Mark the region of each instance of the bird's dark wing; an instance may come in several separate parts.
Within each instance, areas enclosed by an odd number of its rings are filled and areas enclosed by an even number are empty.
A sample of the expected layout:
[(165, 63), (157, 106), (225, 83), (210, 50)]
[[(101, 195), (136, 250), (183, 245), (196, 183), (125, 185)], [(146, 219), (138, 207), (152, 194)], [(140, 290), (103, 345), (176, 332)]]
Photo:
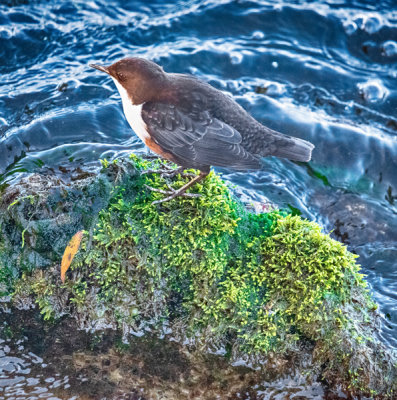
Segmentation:
[(147, 126), (152, 139), (162, 148), (176, 157), (183, 165), (199, 168), (199, 166), (222, 166), (240, 169), (256, 169), (260, 167), (259, 159), (245, 150), (241, 144), (242, 139), (239, 132), (227, 124), (211, 116), (208, 111), (200, 111), (193, 108), (189, 111), (177, 107), (173, 105), (156, 102), (146, 102), (142, 108), (142, 117)]

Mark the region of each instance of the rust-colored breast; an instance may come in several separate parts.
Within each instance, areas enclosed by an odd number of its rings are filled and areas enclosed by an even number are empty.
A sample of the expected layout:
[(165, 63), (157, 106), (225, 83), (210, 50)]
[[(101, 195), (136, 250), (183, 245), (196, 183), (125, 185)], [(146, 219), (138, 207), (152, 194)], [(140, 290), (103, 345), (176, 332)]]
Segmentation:
[(173, 155), (170, 153), (166, 151), (160, 146), (150, 137), (146, 137), (144, 141), (147, 146), (154, 152), (164, 158), (170, 161), (175, 162), (177, 162), (176, 161)]

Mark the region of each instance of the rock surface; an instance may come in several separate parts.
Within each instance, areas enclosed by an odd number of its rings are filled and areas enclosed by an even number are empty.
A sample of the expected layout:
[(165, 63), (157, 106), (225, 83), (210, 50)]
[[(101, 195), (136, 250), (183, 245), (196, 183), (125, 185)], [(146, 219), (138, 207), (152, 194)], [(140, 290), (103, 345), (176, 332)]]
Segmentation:
[[(262, 372), (249, 372), (251, 386), (277, 371), (278, 378), (293, 371), (312, 380), (321, 379), (332, 389), (343, 388), (347, 393), (392, 399), (397, 389), (397, 358), (377, 338), (376, 304), (371, 300), (353, 256), (343, 245), (322, 233), (318, 225), (279, 211), (253, 215), (234, 199), (227, 187), (215, 174), (210, 174), (204, 183), (191, 189), (202, 196), (195, 198), (181, 198), (159, 205), (152, 205), (152, 201), (162, 197), (162, 193), (150, 191), (147, 186), (162, 190), (182, 185), (189, 177), (164, 178), (154, 174), (141, 174), (142, 170), (162, 167), (162, 162), (145, 160), (134, 157), (110, 163), (104, 160), (101, 174), (71, 174), (68, 179), (34, 174), (22, 178), (17, 184), (5, 189), (0, 199), (0, 292), (10, 298), (9, 307), (25, 309), (37, 305), (44, 319), (56, 325), (66, 316), (76, 321), (76, 326), (95, 333), (112, 327), (126, 343), (134, 335), (152, 335), (179, 342), (179, 351), (187, 351), (195, 359), (215, 352), (223, 356), (223, 363), (242, 363), (257, 368)], [(69, 239), (79, 230), (85, 230), (83, 242), (63, 285), (59, 279), (60, 259)]]

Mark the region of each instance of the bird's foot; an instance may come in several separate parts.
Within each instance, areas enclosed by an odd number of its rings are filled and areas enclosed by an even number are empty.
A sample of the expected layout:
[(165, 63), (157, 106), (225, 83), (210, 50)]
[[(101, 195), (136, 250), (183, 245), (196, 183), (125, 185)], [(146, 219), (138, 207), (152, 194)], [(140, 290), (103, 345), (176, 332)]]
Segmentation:
[(186, 190), (207, 176), (209, 174), (206, 172), (200, 172), (200, 174), (195, 176), (193, 179), (178, 189), (172, 188), (167, 182), (166, 184), (169, 190), (165, 190), (154, 188), (148, 185), (145, 185), (146, 188), (152, 191), (160, 193), (168, 196), (164, 198), (153, 202), (152, 203), (153, 205), (169, 201), (177, 197), (183, 197), (196, 198), (201, 196), (201, 194), (190, 193), (186, 193)]
[(166, 174), (171, 172), (180, 170), (183, 167), (174, 168), (171, 166), (163, 162), (164, 163), (161, 163), (159, 168), (155, 169), (148, 169), (141, 172), (142, 175), (149, 174)]
[(148, 185), (145, 185), (146, 188), (152, 191), (160, 193), (161, 193), (168, 196), (164, 198), (156, 201), (151, 202), (153, 205), (169, 201), (177, 197), (186, 197), (190, 198), (199, 197), (202, 195), (200, 194), (186, 193), (186, 189), (182, 190), (184, 188), (183, 187), (179, 189), (176, 190), (172, 188), (168, 183), (167, 185), (169, 189), (170, 190), (165, 190), (154, 188)]
[(171, 178), (176, 176), (179, 174), (182, 178), (189, 177), (195, 177), (196, 175), (191, 173), (185, 172), (184, 171), (184, 167), (182, 167), (174, 168), (165, 164), (162, 164), (160, 168), (156, 169), (151, 169), (145, 170), (141, 172), (142, 175), (149, 174), (158, 174), (163, 178)]

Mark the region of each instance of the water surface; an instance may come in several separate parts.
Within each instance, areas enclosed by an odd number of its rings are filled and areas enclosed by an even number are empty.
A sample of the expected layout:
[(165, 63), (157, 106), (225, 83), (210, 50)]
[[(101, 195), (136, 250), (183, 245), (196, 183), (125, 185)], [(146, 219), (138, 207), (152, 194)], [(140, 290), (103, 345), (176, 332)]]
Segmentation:
[(360, 256), (359, 260), (382, 314), (382, 341), (397, 349), (397, 24), (397, 9), (395, 1), (334, 0), (324, 1), (226, 1), (206, 0), (184, 1), (76, 1), (6, 0), (0, 4), (0, 169), (2, 183), (30, 171), (57, 171), (59, 166), (89, 164), (98, 165), (98, 159), (115, 157), (130, 152), (145, 152), (144, 146), (132, 132), (123, 116), (119, 95), (108, 77), (87, 66), (93, 62), (108, 65), (125, 56), (142, 56), (158, 62), (169, 72), (192, 73), (232, 96), (259, 121), (276, 130), (309, 140), (316, 145), (312, 160), (308, 165), (269, 157), (262, 170), (250, 173), (238, 173), (225, 169), (219, 170), (227, 180), (237, 185), (237, 193), (247, 202), (271, 201), (281, 207), (299, 210), (303, 216), (316, 221)]

